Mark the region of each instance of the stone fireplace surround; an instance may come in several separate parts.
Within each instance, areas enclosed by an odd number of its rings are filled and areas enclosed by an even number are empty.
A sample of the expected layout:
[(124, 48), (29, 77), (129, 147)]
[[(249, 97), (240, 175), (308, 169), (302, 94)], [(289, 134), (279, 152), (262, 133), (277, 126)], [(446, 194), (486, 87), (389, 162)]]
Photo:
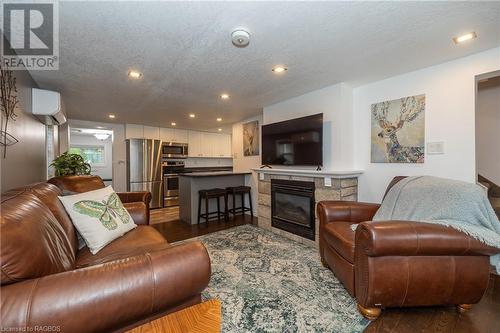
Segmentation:
[[(300, 181), (311, 181), (315, 183), (315, 207), (318, 202), (326, 200), (357, 201), (358, 185), (358, 177), (361, 171), (349, 171), (329, 172), (281, 169), (253, 169), (258, 175), (258, 226), (303, 244), (310, 246), (319, 247), (319, 220), (315, 211), (315, 240), (313, 241), (280, 229), (273, 227), (271, 219), (271, 179), (295, 180)], [(325, 186), (325, 178), (331, 179), (331, 186)]]

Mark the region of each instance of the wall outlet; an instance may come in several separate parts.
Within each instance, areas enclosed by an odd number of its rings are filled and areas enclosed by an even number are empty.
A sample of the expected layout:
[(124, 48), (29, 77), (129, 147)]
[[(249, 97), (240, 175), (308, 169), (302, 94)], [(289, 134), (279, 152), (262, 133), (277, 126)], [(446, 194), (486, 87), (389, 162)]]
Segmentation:
[(428, 143), (427, 144), (427, 154), (435, 155), (438, 154), (444, 154), (444, 142), (430, 142)]
[(263, 181), (265, 178), (265, 174), (263, 173), (259, 173), (259, 180)]
[(325, 177), (324, 180), (324, 186), (327, 187), (331, 187), (332, 185), (332, 179), (329, 177)]

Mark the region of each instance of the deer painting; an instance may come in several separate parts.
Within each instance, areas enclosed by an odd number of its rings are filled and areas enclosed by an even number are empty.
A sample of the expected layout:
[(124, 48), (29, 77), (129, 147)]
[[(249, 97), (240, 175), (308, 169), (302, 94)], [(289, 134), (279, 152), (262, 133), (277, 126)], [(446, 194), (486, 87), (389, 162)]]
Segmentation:
[[(419, 95), (402, 98), (397, 100), (381, 102), (371, 106), (372, 118), (372, 162), (405, 163), (424, 163), (424, 123), (425, 95)], [(397, 134), (403, 132), (403, 128), (405, 133), (404, 139), (405, 143), (400, 143), (400, 139)]]

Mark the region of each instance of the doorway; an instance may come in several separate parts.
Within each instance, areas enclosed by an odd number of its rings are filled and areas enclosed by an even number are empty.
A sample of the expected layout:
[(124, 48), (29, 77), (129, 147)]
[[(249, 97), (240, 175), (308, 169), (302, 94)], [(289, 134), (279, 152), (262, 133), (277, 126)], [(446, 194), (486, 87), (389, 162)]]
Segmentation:
[(476, 127), (475, 131), (476, 135), (476, 166), (478, 183), (483, 186), (496, 213), (500, 217), (500, 117), (500, 71), (499, 71), (478, 76), (476, 80)]
[(69, 152), (80, 155), (83, 157), (86, 162), (90, 164), (92, 170), (91, 173), (102, 178), (106, 186), (113, 184), (113, 130), (101, 128), (100, 129), (94, 128), (71, 127), (69, 138)]

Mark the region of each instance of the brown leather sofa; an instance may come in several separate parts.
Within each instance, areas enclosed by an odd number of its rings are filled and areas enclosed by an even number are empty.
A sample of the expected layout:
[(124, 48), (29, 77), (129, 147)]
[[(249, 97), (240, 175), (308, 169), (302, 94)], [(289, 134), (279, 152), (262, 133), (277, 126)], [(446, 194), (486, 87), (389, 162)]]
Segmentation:
[[(317, 210), (320, 221), (319, 246), (322, 264), (331, 269), (347, 290), (357, 300), (360, 313), (371, 321), (380, 316), (382, 308), (445, 305), (456, 305), (459, 311), (465, 311), (480, 300), (488, 285), (490, 269), (489, 255), (500, 252), (498, 249), (490, 247), (454, 229), (434, 224), (409, 221), (370, 221), (381, 205), (369, 203), (337, 201), (323, 201), (318, 204)], [(403, 177), (396, 177), (389, 186), (388, 190)], [(355, 232), (351, 228), (351, 224), (359, 224)]]
[[(151, 199), (151, 193), (146, 191), (138, 191), (134, 192), (116, 192), (124, 206), (131, 215), (136, 224), (149, 224), (150, 212), (149, 208)], [(106, 187), (103, 181), (99, 176), (89, 175), (84, 175), (80, 176), (72, 176), (54, 177), (48, 180), (48, 183), (54, 184), (64, 192), (71, 192), (80, 193), (100, 189)]]
[(0, 251), (1, 271), (1, 305), (0, 320), (2, 329), (54, 330), (61, 332), (120, 332), (165, 314), (201, 302), (201, 293), (207, 286), (210, 276), (210, 260), (206, 250), (200, 242), (190, 242), (172, 247), (155, 229), (149, 226), (146, 209), (148, 198), (146, 193), (120, 194), (121, 198), (132, 202), (126, 203), (138, 227), (108, 245), (95, 255), (91, 254), (87, 247), (78, 250), (77, 236), (70, 219), (57, 197), (62, 194), (61, 188), (49, 183), (39, 183), (6, 192), (1, 197)]

